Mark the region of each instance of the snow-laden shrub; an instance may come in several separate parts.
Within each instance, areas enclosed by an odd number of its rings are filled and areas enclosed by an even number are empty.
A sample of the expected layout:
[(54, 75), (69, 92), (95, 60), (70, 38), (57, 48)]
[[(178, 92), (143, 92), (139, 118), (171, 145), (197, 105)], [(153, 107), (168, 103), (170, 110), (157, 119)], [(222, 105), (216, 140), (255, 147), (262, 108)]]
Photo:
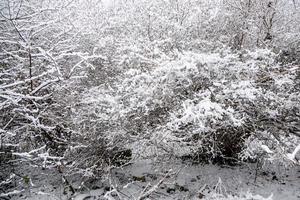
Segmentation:
[[(295, 69), (277, 65), (275, 61), (276, 55), (269, 50), (259, 49), (255, 51), (235, 53), (225, 50), (215, 53), (198, 53), (188, 52), (178, 53), (177, 57), (170, 60), (155, 62), (157, 66), (144, 70), (137, 68), (130, 69), (120, 76), (118, 81), (106, 86), (96, 87), (86, 91), (82, 101), (83, 105), (80, 109), (82, 124), (85, 118), (87, 123), (95, 122), (95, 126), (83, 125), (89, 128), (99, 126), (97, 130), (106, 129), (101, 131), (89, 130), (88, 132), (99, 136), (103, 134), (113, 138), (111, 132), (117, 133), (115, 138), (123, 138), (125, 146), (135, 149), (135, 155), (145, 156), (169, 154), (178, 157), (218, 162), (234, 160), (241, 158), (246, 159), (246, 155), (253, 155), (246, 150), (251, 142), (265, 144), (265, 139), (262, 133), (267, 130), (275, 139), (279, 133), (277, 147), (282, 146), (288, 136), (290, 125), (282, 119), (287, 119), (296, 122), (298, 118), (296, 114), (291, 111), (296, 109), (297, 103), (298, 90), (295, 86), (296, 73)], [(285, 148), (284, 153), (291, 150), (298, 142), (294, 141), (289, 150)], [(281, 121), (282, 125), (274, 124), (277, 120)], [(285, 92), (289, 87), (291, 92)]]

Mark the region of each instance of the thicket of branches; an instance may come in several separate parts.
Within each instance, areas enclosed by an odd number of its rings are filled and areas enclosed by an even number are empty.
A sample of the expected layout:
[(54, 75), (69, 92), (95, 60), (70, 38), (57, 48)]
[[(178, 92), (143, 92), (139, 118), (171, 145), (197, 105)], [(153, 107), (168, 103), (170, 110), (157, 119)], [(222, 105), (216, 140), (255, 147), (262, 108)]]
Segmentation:
[(300, 55), (300, 6), (299, 1), (279, 0), (245, 0), (207, 1), (203, 0), (117, 1), (112, 4), (103, 4), (100, 0), (82, 1), (0, 0), (0, 121), (2, 178), (7, 180), (0, 184), (10, 184), (12, 176), (5, 166), (10, 165), (19, 166), (24, 163), (45, 168), (64, 166), (66, 174), (76, 174), (92, 177), (102, 174), (111, 166), (119, 166), (133, 159), (151, 157), (189, 160), (194, 162), (235, 163), (239, 161), (255, 161), (262, 156), (270, 160), (280, 160), (286, 164), (297, 163), (296, 156), (300, 133), (299, 123)]

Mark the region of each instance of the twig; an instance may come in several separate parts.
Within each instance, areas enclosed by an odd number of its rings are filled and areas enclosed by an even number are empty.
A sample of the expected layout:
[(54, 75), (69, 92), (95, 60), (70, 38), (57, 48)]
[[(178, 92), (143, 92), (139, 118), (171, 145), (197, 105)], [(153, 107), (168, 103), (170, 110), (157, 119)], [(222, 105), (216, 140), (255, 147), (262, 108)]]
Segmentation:
[(142, 193), (137, 199), (137, 200), (141, 200), (145, 199), (150, 196), (153, 192), (155, 192), (158, 188), (170, 174), (172, 171), (173, 170), (169, 170), (169, 171), (157, 184), (153, 186), (147, 191), (145, 191), (147, 187), (145, 189)]

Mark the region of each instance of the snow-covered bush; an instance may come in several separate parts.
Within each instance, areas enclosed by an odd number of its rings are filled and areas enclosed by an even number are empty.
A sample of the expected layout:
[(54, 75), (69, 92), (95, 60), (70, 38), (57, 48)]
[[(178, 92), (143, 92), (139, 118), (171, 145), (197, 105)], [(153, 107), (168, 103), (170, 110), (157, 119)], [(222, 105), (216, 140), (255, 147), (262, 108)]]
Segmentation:
[(299, 20), (298, 3), (294, 1), (277, 1), (270, 4), (266, 1), (256, 1), (250, 4), (245, 1), (217, 1), (195, 0), (173, 1), (117, 1), (112, 5), (105, 5), (100, 1), (32, 1), (11, 0), (0, 3), (0, 137), (1, 147), (6, 156), (4, 160), (13, 160), (17, 157), (21, 161), (45, 168), (53, 168), (65, 164), (70, 174), (77, 173), (86, 176), (91, 176), (127, 162), (132, 158), (145, 157), (190, 159), (194, 161), (232, 162), (237, 160), (254, 161), (264, 157), (271, 161), (278, 160), (285, 162), (297, 163), (296, 155), (299, 142), (299, 73)]
[[(231, 162), (241, 158), (245, 160), (248, 154), (250, 160), (255, 160), (259, 153), (250, 154), (251, 142), (257, 145), (256, 150), (261, 150), (259, 144), (281, 149), (283, 144), (291, 147), (277, 153), (283, 155), (292, 150), (297, 143), (297, 137), (293, 136), (292, 144), (286, 144), (289, 137), (287, 133), (289, 125), (283, 121), (281, 127), (271, 127), (274, 121), (288, 117), (296, 123), (298, 116), (288, 111), (296, 110), (297, 102), (296, 98), (298, 89), (294, 89), (287, 95), (285, 89), (295, 87), (295, 69), (277, 65), (275, 61), (276, 55), (267, 49), (234, 53), (225, 49), (216, 53), (194, 53), (187, 51), (177, 54), (176, 58), (168, 59), (164, 61), (158, 58), (160, 62), (153, 61), (156, 65), (146, 71), (134, 68), (128, 70), (109, 86), (91, 88), (83, 97), (84, 105), (88, 107), (82, 112), (96, 120), (100, 128), (109, 127), (110, 133), (117, 133), (117, 138), (121, 138), (128, 148), (132, 148), (136, 156), (161, 156), (165, 154), (200, 161)], [(264, 131), (273, 137), (265, 137)], [(93, 132), (100, 136), (102, 131)], [(105, 122), (105, 126), (97, 121)]]

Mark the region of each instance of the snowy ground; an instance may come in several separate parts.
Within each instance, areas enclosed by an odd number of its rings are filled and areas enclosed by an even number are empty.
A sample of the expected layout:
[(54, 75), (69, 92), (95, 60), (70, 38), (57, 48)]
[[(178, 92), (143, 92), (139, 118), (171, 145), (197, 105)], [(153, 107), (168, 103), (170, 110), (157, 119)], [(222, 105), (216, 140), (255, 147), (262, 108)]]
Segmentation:
[[(154, 164), (150, 161), (141, 161), (120, 169), (111, 170), (111, 173), (106, 182), (100, 182), (88, 183), (80, 186), (85, 189), (75, 195), (71, 196), (63, 186), (60, 180), (60, 175), (54, 172), (40, 172), (36, 171), (31, 175), (32, 185), (25, 189), (20, 195), (15, 195), (13, 199), (45, 200), (64, 199), (86, 200), (95, 199), (109, 199), (113, 200), (122, 199), (197, 199), (222, 199), (226, 200), (239, 199), (248, 199), (259, 200), (263, 199), (284, 200), (293, 200), (300, 199), (300, 168), (296, 166), (288, 169), (278, 166), (274, 167), (268, 166), (267, 170), (260, 169), (255, 180), (255, 164), (233, 167), (226, 167), (211, 165), (189, 165), (180, 163)], [(72, 183), (77, 189), (80, 184), (74, 182), (75, 178)], [(44, 177), (41, 181), (40, 177)]]

